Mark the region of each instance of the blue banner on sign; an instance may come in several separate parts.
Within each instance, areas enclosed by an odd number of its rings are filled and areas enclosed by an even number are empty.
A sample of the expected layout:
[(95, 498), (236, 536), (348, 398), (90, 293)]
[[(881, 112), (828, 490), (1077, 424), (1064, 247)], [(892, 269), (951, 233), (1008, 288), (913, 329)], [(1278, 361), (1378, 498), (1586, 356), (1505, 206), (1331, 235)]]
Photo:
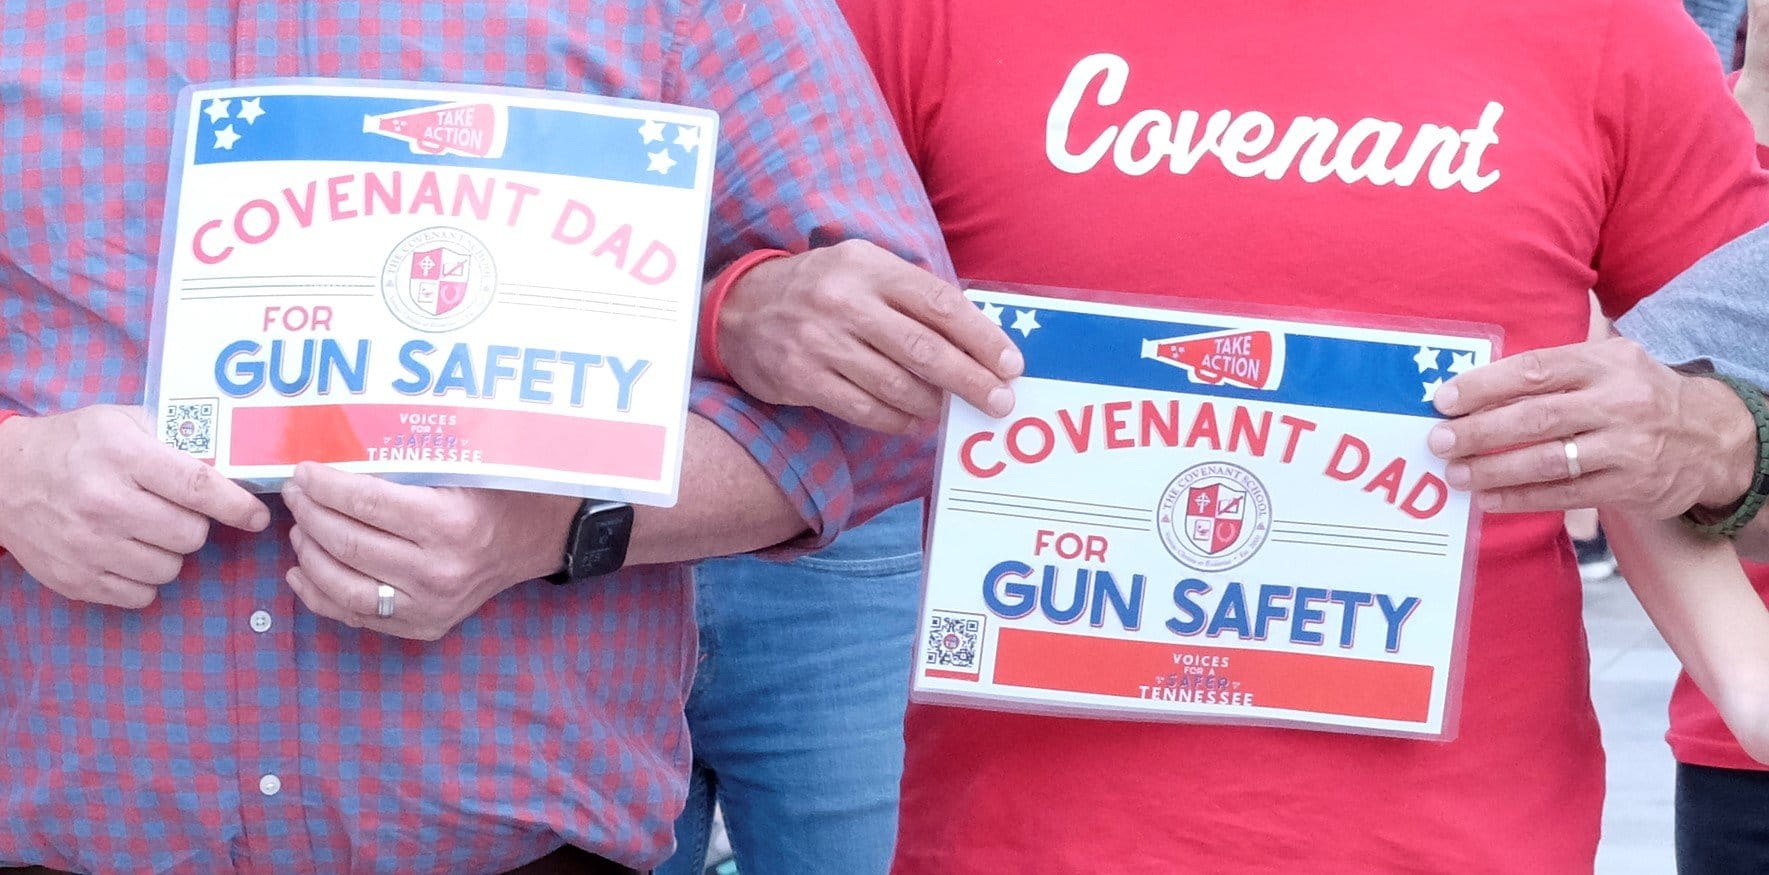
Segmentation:
[(712, 147), (707, 127), (668, 121), (518, 106), (504, 107), (491, 98), (467, 95), (456, 104), (431, 99), (275, 93), (256, 96), (234, 92), (225, 98), (199, 94), (190, 114), (195, 141), (195, 165), (287, 160), (373, 162), (525, 171), (689, 189), (697, 185), (698, 149)]
[(1441, 418), (1429, 401), (1437, 388), (1478, 361), (1474, 349), (1449, 346), (1415, 346), (1283, 332), (1259, 327), (1163, 321), (1065, 311), (1044, 300), (1036, 307), (982, 303), (1024, 351), (1027, 377), (1250, 400)]

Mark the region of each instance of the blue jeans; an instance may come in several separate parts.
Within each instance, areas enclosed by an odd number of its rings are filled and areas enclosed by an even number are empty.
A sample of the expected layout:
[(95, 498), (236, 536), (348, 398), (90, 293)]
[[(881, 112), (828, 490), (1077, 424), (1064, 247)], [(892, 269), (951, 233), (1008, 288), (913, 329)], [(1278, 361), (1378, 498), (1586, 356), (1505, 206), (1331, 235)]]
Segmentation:
[(704, 561), (695, 570), (701, 660), (686, 712), (693, 737), (694, 762), (687, 808), (676, 824), (677, 852), (656, 875), (699, 875), (705, 857), (714, 802), (720, 803), (740, 874), (882, 875), (888, 871), (894, 849), (903, 749), (902, 731), (920, 597), (921, 504), (900, 506), (845, 534), (820, 553), (784, 564), (742, 557)]
[(1728, 70), (1732, 69), (1739, 25), (1745, 13), (1748, 0), (1683, 0), (1686, 10), (1714, 43), (1723, 67)]

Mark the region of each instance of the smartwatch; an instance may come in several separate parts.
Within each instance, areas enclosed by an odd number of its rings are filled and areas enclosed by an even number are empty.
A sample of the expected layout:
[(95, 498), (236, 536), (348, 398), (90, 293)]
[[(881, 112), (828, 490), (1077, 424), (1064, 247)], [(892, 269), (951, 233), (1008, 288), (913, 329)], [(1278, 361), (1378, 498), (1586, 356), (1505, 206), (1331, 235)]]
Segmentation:
[(568, 530), (561, 570), (543, 579), (558, 586), (612, 573), (622, 568), (626, 559), (634, 518), (633, 508), (626, 503), (586, 500), (579, 507)]

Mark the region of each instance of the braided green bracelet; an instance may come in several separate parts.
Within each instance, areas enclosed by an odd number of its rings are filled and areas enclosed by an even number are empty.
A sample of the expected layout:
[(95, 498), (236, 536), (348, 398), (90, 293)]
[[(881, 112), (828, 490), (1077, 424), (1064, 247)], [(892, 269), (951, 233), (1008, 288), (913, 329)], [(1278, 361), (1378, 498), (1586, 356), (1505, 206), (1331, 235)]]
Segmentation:
[(1711, 521), (1711, 514), (1703, 514), (1700, 507), (1690, 509), (1683, 517), (1697, 530), (1710, 535), (1732, 537), (1752, 521), (1769, 499), (1769, 405), (1760, 391), (1753, 386), (1735, 378), (1721, 374), (1708, 374), (1707, 376), (1725, 383), (1739, 396), (1751, 413), (1756, 427), (1757, 441), (1757, 457), (1755, 473), (1750, 488), (1736, 509), (1722, 520)]

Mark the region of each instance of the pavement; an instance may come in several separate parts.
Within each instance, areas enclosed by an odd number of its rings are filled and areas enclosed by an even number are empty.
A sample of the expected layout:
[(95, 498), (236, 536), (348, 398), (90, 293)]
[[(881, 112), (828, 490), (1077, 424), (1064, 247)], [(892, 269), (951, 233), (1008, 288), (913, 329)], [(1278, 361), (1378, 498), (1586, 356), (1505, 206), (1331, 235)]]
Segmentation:
[(1674, 762), (1663, 739), (1667, 726), (1666, 704), (1680, 665), (1642, 611), (1623, 579), (1614, 577), (1584, 585), (1585, 615), (1592, 665), (1592, 694), (1602, 727), (1607, 760), (1608, 786), (1596, 875), (1670, 875), (1675, 872), (1673, 841), (1673, 796)]

